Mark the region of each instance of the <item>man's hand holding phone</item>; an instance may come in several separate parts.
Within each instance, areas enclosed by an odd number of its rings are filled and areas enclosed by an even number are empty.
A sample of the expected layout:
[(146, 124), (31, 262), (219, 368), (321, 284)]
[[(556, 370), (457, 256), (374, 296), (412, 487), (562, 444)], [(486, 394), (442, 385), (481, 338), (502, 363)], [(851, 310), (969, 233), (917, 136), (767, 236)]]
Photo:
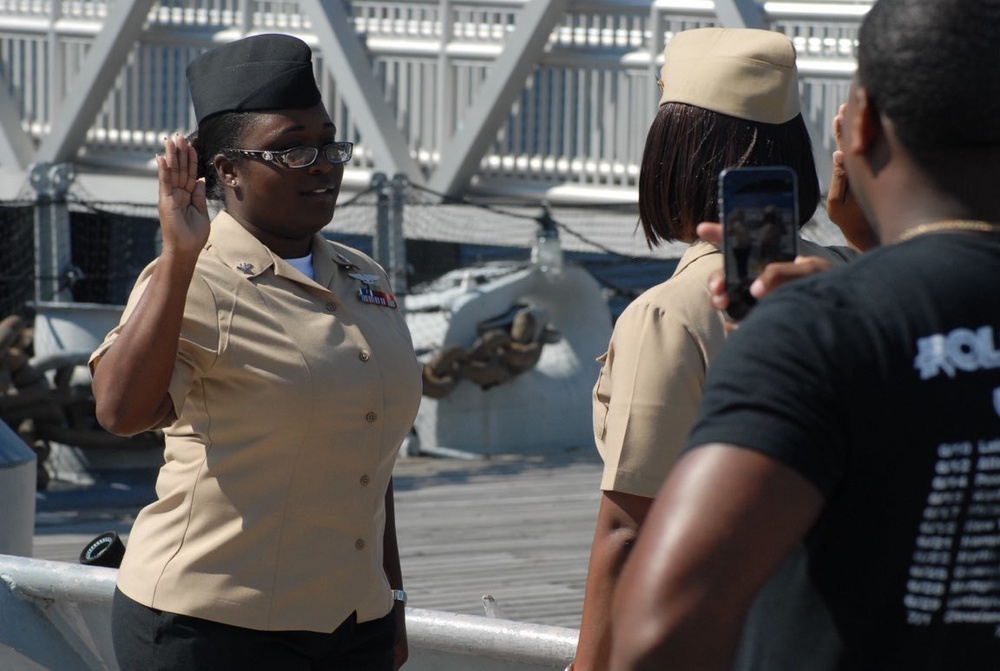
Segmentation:
[[(735, 328), (735, 323), (744, 318), (757, 301), (787, 282), (828, 270), (832, 267), (832, 262), (820, 257), (804, 257), (797, 254), (798, 228), (797, 178), (791, 168), (776, 166), (735, 168), (723, 171), (719, 179), (719, 207), (722, 223), (704, 222), (697, 227), (698, 236), (718, 246), (724, 254), (724, 269), (712, 274), (708, 284), (713, 307), (727, 315), (727, 328)], [(833, 157), (832, 181), (827, 199), (828, 213), (853, 248), (863, 251), (878, 244), (871, 226), (850, 191), (841, 149), (844, 106), (841, 106), (833, 125), (838, 148)]]
[[(823, 258), (811, 256), (798, 256), (791, 262), (776, 262), (768, 264), (750, 286), (749, 291), (754, 298), (759, 300), (786, 283), (798, 279), (829, 270), (832, 266), (831, 262)], [(711, 304), (716, 310), (725, 311), (729, 305), (729, 296), (726, 291), (725, 275), (723, 270), (717, 270), (711, 274), (708, 282)], [(702, 222), (696, 229), (698, 237), (720, 247), (723, 237), (723, 225), (715, 222)], [(737, 324), (731, 321), (727, 324), (734, 328)]]
[(725, 281), (728, 302), (725, 312), (729, 320), (738, 321), (744, 318), (756, 303), (757, 298), (751, 288), (768, 265), (777, 262), (791, 262), (797, 257), (799, 219), (797, 178), (794, 170), (786, 166), (753, 166), (727, 169), (719, 175), (719, 210), (723, 228), (721, 247), (724, 261)]

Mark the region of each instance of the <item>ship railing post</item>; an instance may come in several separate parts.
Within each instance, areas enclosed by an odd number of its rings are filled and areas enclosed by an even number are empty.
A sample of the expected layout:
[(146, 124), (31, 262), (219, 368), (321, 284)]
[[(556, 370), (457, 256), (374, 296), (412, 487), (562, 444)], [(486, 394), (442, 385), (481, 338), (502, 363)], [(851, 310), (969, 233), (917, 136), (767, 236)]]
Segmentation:
[(403, 310), (403, 299), (408, 292), (407, 267), (407, 259), (404, 228), (405, 208), (409, 185), (409, 181), (406, 175), (398, 172), (391, 181), (391, 213), (388, 230), (389, 264), (387, 269), (393, 290), (397, 298), (399, 308)]
[(69, 288), (73, 274), (71, 261), (70, 218), (67, 200), (69, 189), (75, 178), (75, 169), (72, 163), (51, 164), (42, 162), (34, 164), (30, 167), (29, 177), (30, 183), (35, 192), (35, 275), (34, 298), (35, 302), (48, 301), (71, 301), (72, 297)]

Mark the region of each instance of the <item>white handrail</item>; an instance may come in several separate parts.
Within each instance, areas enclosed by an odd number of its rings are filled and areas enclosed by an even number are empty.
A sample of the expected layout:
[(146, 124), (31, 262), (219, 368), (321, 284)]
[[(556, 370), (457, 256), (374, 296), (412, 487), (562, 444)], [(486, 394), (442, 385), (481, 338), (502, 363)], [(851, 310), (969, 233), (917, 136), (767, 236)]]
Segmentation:
[[(71, 664), (73, 668), (117, 668), (111, 657), (110, 622), (111, 606), (117, 570), (0, 554), (0, 668), (7, 668), (4, 661), (18, 658), (50, 663)], [(578, 632), (572, 629), (407, 607), (407, 627), (410, 656), (406, 669), (443, 671), (477, 669), (496, 671), (526, 671), (562, 668), (573, 658)]]

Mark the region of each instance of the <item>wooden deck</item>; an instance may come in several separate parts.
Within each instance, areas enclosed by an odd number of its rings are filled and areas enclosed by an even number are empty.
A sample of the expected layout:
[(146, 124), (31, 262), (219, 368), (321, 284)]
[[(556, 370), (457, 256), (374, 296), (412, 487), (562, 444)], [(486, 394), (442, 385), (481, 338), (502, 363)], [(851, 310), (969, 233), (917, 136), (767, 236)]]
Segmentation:
[[(483, 595), (492, 595), (504, 618), (574, 628), (579, 626), (589, 551), (599, 499), (600, 463), (592, 448), (576, 454), (495, 457), (473, 460), (414, 457), (400, 458), (395, 471), (396, 516), (404, 578), (411, 606), (477, 615), (484, 614)], [(36, 513), (34, 557), (75, 562), (83, 545), (97, 534), (113, 529), (126, 538), (138, 506), (80, 506), (74, 510), (55, 510), (51, 500)]]

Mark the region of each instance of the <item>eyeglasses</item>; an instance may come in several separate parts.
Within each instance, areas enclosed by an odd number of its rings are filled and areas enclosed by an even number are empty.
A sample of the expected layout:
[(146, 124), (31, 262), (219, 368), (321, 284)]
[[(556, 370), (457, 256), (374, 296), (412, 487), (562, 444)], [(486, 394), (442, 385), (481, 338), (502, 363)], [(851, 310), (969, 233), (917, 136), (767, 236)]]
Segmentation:
[(336, 164), (348, 163), (353, 157), (353, 142), (334, 142), (321, 147), (297, 147), (283, 151), (232, 149), (223, 150), (252, 158), (259, 158), (264, 161), (277, 163), (291, 169), (297, 169), (309, 167), (315, 163), (321, 152), (329, 163)]

